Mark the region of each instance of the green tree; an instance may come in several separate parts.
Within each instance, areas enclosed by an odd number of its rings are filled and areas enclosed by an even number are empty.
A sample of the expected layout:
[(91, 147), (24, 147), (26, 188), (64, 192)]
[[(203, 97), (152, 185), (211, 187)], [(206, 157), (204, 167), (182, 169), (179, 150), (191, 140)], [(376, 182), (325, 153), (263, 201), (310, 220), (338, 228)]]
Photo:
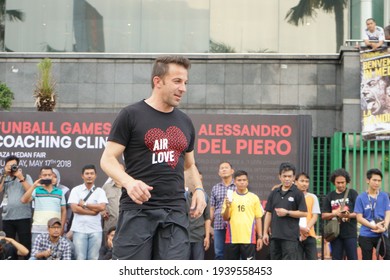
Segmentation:
[(328, 13), (335, 13), (336, 31), (336, 53), (339, 49), (339, 47), (343, 45), (344, 35), (344, 9), (347, 5), (347, 0), (300, 0), (297, 6), (291, 8), (287, 13), (285, 18), (289, 23), (297, 26), (300, 24), (304, 25), (308, 18), (314, 18), (317, 14), (316, 10), (322, 10)]
[(6, 0), (0, 0), (0, 51), (4, 51), (6, 50), (5, 45), (5, 22), (8, 21), (23, 21), (24, 19), (24, 14), (22, 11), (18, 10), (6, 10)]
[(8, 86), (4, 83), (0, 83), (0, 109), (9, 110), (12, 104), (13, 98), (14, 100), (14, 95), (13, 93)]

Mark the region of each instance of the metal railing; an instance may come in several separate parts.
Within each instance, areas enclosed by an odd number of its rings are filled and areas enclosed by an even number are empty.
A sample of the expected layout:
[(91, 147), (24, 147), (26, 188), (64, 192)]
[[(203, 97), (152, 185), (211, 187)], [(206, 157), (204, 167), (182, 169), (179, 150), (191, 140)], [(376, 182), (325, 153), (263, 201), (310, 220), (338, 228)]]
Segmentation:
[[(345, 41), (345, 46), (350, 46), (363, 45), (364, 41), (363, 39), (348, 39), (346, 40)], [(384, 40), (385, 43), (390, 43), (390, 40)], [(370, 40), (370, 42), (378, 42), (378, 40)]]

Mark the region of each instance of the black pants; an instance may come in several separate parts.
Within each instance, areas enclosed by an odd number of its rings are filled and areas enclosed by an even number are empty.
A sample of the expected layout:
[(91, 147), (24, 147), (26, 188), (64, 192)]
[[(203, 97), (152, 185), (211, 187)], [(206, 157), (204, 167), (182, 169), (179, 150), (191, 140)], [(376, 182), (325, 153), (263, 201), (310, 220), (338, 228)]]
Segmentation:
[(190, 255), (190, 246), (188, 230), (189, 221), (186, 213), (165, 209), (155, 209), (151, 210), (140, 209), (136, 210), (121, 211), (119, 215), (118, 222), (113, 243), (113, 259), (126, 260), (188, 260)]
[[(377, 248), (376, 247), (380, 239), (380, 237), (369, 237), (359, 236), (358, 241), (360, 249), (361, 247), (362, 255), (362, 259), (365, 260), (372, 260), (373, 248)], [(385, 244), (381, 244), (381, 246), (385, 246), (386, 248), (386, 253), (384, 257), (382, 257), (386, 260), (390, 260), (390, 243), (388, 238), (384, 238), (385, 242)]]
[(224, 259), (229, 260), (255, 260), (256, 258), (256, 245), (254, 244), (225, 244), (224, 253)]
[(304, 240), (299, 242), (299, 247), (300, 259), (305, 260), (316, 260), (318, 259), (317, 254), (317, 249), (316, 240), (314, 237), (310, 236), (309, 236)]
[(298, 244), (298, 240), (295, 241), (279, 239), (272, 238), (271, 241), (270, 246), (270, 250), (271, 260), (298, 260), (300, 259), (299, 254)]
[(204, 240), (196, 242), (191, 242), (190, 245), (191, 248), (190, 253), (190, 260), (204, 260), (205, 251), (204, 246)]
[[(23, 245), (31, 252), (31, 241), (32, 237), (31, 232), (31, 219), (21, 219), (17, 220), (3, 220), (3, 230), (6, 234), (6, 236), (15, 239), (19, 240), (19, 242)], [(30, 253), (25, 258), (25, 259), (29, 259)]]

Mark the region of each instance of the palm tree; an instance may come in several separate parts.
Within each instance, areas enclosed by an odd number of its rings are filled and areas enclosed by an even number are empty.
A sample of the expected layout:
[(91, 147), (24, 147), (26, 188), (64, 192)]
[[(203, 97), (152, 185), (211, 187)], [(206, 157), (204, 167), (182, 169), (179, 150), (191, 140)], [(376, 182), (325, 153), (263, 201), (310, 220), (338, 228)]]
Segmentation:
[(5, 41), (4, 43), (5, 37), (5, 23), (7, 20), (10, 21), (23, 21), (24, 19), (24, 14), (22, 11), (18, 10), (6, 10), (6, 0), (0, 0), (0, 51), (5, 51)]
[(35, 100), (35, 105), (38, 111), (54, 111), (56, 104), (57, 95), (56, 94), (56, 88), (55, 90), (56, 83), (52, 76), (52, 61), (48, 58), (44, 58), (38, 65), (39, 72), (38, 79), (37, 84), (36, 84), (33, 96)]
[(316, 10), (320, 9), (328, 13), (335, 13), (336, 31), (336, 51), (338, 51), (339, 47), (343, 45), (344, 35), (344, 9), (347, 5), (347, 0), (300, 0), (297, 6), (291, 8), (287, 13), (285, 19), (287, 19), (288, 23), (298, 26), (300, 24), (304, 25), (307, 18), (312, 18), (316, 16)]

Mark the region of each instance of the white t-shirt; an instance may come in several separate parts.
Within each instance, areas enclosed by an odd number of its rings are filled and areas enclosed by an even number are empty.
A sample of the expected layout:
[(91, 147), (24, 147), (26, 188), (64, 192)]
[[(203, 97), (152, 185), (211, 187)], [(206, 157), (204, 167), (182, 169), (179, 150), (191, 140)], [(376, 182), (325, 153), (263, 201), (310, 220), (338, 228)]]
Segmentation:
[(371, 32), (367, 29), (365, 29), (364, 36), (363, 35), (363, 40), (376, 40), (381, 41), (385, 40), (384, 30), (382, 27), (376, 26), (376, 27), (374, 31), (375, 32)]
[[(74, 213), (73, 221), (72, 223), (71, 230), (75, 232), (86, 233), (102, 232), (101, 217), (100, 213), (93, 216), (91, 215), (82, 215)], [(80, 200), (85, 198), (89, 192), (86, 186), (84, 184), (77, 186), (72, 189), (69, 198), (68, 203), (71, 204), (71, 203), (78, 204)], [(88, 199), (87, 203), (93, 204), (108, 203), (108, 201), (105, 192), (100, 188), (96, 188), (95, 190)]]

